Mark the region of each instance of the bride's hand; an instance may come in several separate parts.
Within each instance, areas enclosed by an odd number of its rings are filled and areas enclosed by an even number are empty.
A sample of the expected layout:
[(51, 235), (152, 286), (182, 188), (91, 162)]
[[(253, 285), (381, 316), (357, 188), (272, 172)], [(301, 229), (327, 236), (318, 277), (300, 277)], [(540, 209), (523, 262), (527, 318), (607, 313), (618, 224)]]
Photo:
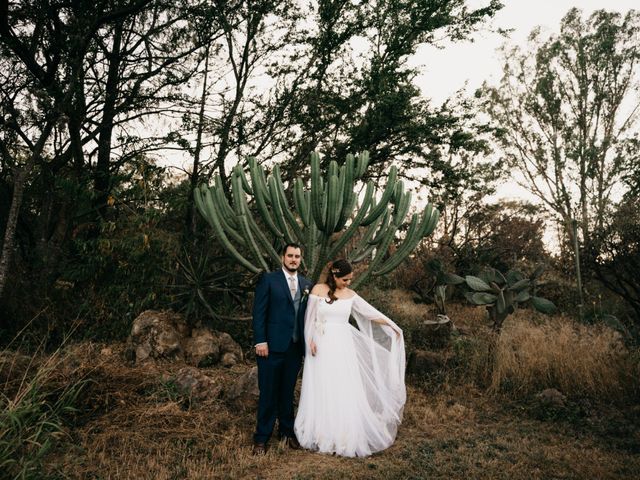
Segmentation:
[(315, 356), (317, 352), (317, 347), (316, 343), (312, 340), (310, 342), (310, 351), (312, 356)]

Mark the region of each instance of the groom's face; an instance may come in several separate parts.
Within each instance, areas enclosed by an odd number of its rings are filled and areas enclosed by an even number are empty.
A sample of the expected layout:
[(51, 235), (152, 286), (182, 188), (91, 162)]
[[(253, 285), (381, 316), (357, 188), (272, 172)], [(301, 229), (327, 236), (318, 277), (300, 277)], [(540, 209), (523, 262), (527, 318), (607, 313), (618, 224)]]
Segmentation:
[(288, 247), (283, 256), (282, 259), (283, 266), (290, 272), (292, 273), (297, 271), (300, 265), (301, 259), (301, 252), (300, 248)]

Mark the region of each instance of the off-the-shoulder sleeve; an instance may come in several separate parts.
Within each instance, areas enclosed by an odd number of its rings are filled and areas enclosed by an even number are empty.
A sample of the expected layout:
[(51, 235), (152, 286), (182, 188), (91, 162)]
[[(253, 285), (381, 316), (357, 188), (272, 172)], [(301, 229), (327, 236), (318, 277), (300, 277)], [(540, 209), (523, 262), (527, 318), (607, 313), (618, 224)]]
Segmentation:
[(304, 335), (307, 353), (309, 353), (310, 343), (314, 338), (315, 333), (318, 304), (320, 297), (310, 294), (307, 301), (307, 306), (305, 315), (304, 330)]

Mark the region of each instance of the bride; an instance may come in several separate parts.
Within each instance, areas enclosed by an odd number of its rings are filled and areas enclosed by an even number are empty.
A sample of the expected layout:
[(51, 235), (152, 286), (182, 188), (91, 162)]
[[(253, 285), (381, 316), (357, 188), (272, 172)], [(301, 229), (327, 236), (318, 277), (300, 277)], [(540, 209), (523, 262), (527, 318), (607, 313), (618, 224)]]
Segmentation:
[[(405, 354), (402, 330), (392, 321), (369, 304), (348, 287), (353, 277), (352, 266), (345, 260), (337, 260), (330, 265), (326, 283), (316, 285), (309, 296), (305, 319), (305, 343), (306, 350), (299, 407), (295, 421), (295, 433), (301, 445), (308, 449), (350, 457), (366, 456), (389, 447), (395, 439), (406, 398), (404, 378), (405, 366)], [(349, 322), (350, 315), (355, 319), (358, 328), (353, 327)]]

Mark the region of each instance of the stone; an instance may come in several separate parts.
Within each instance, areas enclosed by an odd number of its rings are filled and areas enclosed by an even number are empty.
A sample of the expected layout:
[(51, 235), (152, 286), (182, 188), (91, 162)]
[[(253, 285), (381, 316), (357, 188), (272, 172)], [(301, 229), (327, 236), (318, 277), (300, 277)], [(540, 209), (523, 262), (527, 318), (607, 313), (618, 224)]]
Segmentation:
[(134, 321), (128, 341), (128, 350), (135, 351), (135, 361), (139, 362), (151, 358), (155, 359), (162, 358), (180, 358), (184, 356), (182, 342), (188, 331), (186, 323), (181, 315), (172, 312), (147, 310), (139, 315)]
[(220, 363), (224, 366), (229, 367), (235, 365), (240, 362), (243, 358), (242, 350), (239, 344), (226, 332), (217, 332), (204, 328), (199, 328), (193, 330), (190, 338), (186, 339), (185, 344), (185, 350), (187, 361), (190, 365), (201, 367), (201, 368), (210, 366)]
[(176, 375), (174, 380), (177, 386), (187, 395), (192, 399), (201, 401), (206, 400), (213, 400), (219, 398), (223, 390), (222, 386), (214, 379), (206, 375), (196, 367), (188, 366), (179, 370)]
[(556, 389), (550, 388), (542, 391), (537, 394), (536, 398), (541, 405), (545, 407), (562, 408), (566, 407), (566, 396)]
[(220, 358), (220, 342), (218, 336), (210, 330), (203, 328), (192, 330), (191, 336), (185, 342), (185, 351), (188, 364), (202, 368), (217, 364)]
[(256, 410), (259, 398), (258, 375), (257, 365), (236, 380), (227, 391), (225, 397), (226, 400), (237, 407), (249, 410)]

